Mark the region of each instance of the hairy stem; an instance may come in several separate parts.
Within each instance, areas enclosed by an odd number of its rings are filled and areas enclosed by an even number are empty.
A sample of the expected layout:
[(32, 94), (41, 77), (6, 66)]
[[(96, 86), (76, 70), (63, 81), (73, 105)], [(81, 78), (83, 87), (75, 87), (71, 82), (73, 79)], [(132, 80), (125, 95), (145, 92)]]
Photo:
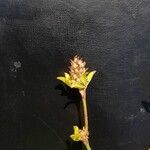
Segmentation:
[[(87, 109), (86, 96), (86, 89), (82, 89), (84, 90), (80, 90), (80, 92), (82, 99), (83, 106), (84, 120), (84, 127), (88, 135), (89, 132), (88, 129), (88, 114)], [(83, 141), (84, 144), (87, 150), (91, 150), (89, 143), (88, 137), (85, 141)]]
[(80, 90), (80, 92), (82, 99), (83, 106), (84, 118), (85, 129), (88, 131), (88, 115), (87, 110), (86, 97), (86, 89), (82, 90)]

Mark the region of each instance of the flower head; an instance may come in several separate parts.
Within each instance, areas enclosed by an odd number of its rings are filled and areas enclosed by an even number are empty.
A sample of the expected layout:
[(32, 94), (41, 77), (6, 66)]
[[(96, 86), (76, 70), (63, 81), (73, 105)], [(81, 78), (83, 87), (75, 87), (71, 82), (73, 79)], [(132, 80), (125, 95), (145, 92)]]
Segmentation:
[(71, 64), (69, 68), (69, 73), (64, 73), (65, 76), (64, 77), (60, 76), (62, 77), (57, 77), (58, 80), (60, 80), (66, 84), (70, 87), (72, 88), (85, 89), (88, 85), (96, 71), (88, 72), (88, 68), (84, 67), (86, 66), (86, 62), (82, 60), (82, 59), (78, 57), (80, 56), (75, 56), (70, 62)]
[(83, 143), (87, 143), (89, 134), (87, 130), (83, 127), (83, 129), (82, 130), (77, 127), (79, 126), (73, 126), (74, 132), (74, 134), (70, 135), (71, 139), (75, 141), (82, 141)]

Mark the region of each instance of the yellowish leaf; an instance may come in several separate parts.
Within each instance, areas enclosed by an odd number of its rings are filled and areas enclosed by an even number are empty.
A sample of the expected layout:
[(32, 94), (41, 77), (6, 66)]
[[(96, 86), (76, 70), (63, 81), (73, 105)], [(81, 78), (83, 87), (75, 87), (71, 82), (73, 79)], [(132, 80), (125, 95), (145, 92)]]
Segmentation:
[(78, 126), (73, 126), (74, 133), (76, 134), (80, 131), (79, 130)]
[(69, 74), (65, 72), (64, 75), (65, 73), (65, 78), (68, 79), (70, 79), (70, 75)]
[(57, 77), (58, 80), (60, 80), (70, 87), (71, 87), (71, 80), (68, 79), (64, 77)]
[(88, 84), (89, 84), (93, 77), (96, 72), (97, 71), (93, 71), (89, 73), (87, 77)]
[(81, 140), (80, 129), (79, 130), (78, 126), (74, 126), (73, 128), (74, 130), (74, 134), (70, 135), (70, 138), (75, 141), (80, 141)]
[(71, 88), (84, 89), (86, 87), (84, 85), (79, 82), (76, 82), (72, 84), (71, 87)]
[(87, 83), (87, 76), (85, 72), (81, 77), (80, 79), (84, 86), (85, 85), (86, 87)]
[(66, 84), (71, 88), (72, 85), (71, 80), (66, 78), (65, 81)]
[(74, 141), (80, 141), (81, 140), (80, 135), (76, 135), (72, 134), (71, 136), (70, 134), (70, 138)]
[(58, 80), (60, 80), (65, 83), (65, 77), (57, 77)]

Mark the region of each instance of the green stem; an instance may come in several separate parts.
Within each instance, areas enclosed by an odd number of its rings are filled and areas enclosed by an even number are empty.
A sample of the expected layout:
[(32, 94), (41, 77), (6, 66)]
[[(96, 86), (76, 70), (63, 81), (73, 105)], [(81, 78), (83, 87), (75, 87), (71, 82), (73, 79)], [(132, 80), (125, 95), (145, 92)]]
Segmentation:
[(88, 142), (86, 145), (85, 143), (85, 146), (87, 150), (91, 150), (91, 148)]

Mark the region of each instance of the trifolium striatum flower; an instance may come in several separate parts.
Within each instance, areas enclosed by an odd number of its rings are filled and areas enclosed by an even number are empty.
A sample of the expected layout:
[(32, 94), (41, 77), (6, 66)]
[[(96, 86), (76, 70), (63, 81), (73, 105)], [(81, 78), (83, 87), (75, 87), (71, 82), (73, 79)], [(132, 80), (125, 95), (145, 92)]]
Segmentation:
[(96, 72), (97, 71), (94, 71), (88, 72), (88, 68), (84, 67), (86, 66), (86, 62), (82, 60), (82, 59), (78, 57), (80, 56), (75, 56), (74, 58), (70, 60), (71, 65), (70, 65), (69, 69), (69, 73), (64, 72), (64, 76), (57, 77), (58, 80), (60, 80), (70, 87), (72, 88), (76, 88), (80, 90), (82, 89), (86, 89), (91, 80)]

